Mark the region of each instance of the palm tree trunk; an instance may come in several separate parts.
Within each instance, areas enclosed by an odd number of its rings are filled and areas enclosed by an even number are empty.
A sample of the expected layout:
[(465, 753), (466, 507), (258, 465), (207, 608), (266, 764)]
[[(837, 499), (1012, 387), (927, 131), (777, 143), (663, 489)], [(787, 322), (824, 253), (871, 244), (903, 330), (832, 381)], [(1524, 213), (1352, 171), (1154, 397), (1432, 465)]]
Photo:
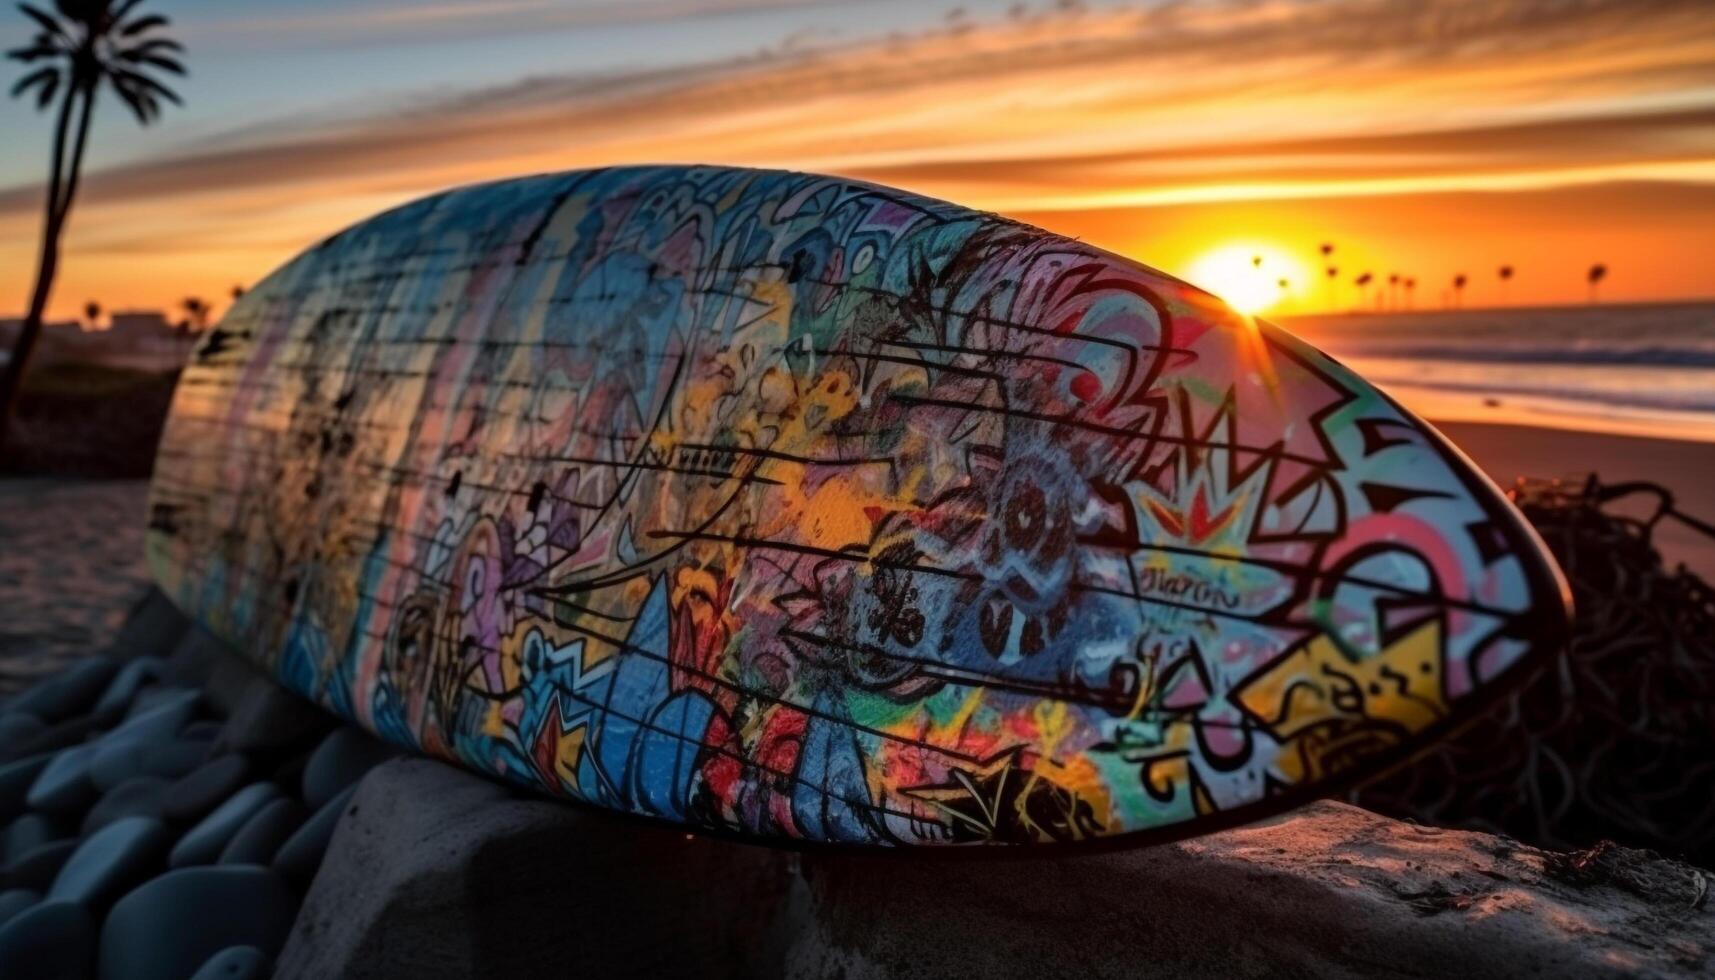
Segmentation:
[[(53, 147), (50, 179), (46, 203), (37, 274), (28, 309), (8, 360), (0, 371), (0, 453), (4, 452), (6, 439), (17, 405), (27, 364), (39, 339), (46, 307), (57, 271), (60, 239), (69, 200), (64, 193), (67, 188), (64, 172), (66, 143), (74, 104), (82, 93), (76, 84), (68, 88), (57, 119)], [(89, 121), (89, 102), (85, 101), (80, 128), (86, 136)]]

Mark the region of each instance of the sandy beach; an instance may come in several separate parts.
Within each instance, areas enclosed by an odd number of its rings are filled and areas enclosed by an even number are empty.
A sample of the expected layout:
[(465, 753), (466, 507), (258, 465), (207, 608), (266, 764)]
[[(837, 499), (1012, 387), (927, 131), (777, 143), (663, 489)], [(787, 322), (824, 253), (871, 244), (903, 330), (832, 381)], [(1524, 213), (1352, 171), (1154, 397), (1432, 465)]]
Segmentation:
[[(1646, 480), (1661, 484), (1673, 494), (1678, 510), (1715, 523), (1715, 443), (1638, 437), (1509, 424), (1439, 422), (1435, 425), (1504, 488), (1520, 477), (1555, 478), (1580, 481), (1593, 471), (1607, 484)], [(1715, 542), (1674, 521), (1662, 522), (1654, 538), (1669, 565), (1682, 562), (1708, 580), (1715, 580)], [(1645, 505), (1653, 507), (1654, 499), (1641, 497), (1624, 513), (1635, 514)]]
[(146, 592), (148, 577), (142, 547), (148, 482), (140, 480), (85, 481), (33, 478), (0, 479), (0, 691), (14, 690), (51, 671), (66, 658), (98, 650), (109, 641), (132, 604)]

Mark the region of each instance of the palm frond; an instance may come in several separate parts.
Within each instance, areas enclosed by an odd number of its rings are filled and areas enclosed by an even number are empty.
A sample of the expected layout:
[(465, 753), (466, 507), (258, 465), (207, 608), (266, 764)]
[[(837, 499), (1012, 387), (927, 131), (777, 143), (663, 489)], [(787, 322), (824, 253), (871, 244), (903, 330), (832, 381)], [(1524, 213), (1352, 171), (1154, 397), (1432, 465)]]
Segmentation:
[(68, 35), (63, 25), (51, 15), (28, 3), (17, 3), (18, 9), (37, 23), (46, 34), (67, 39)]
[(128, 82), (113, 78), (113, 86), (117, 95), (128, 108), (140, 125), (149, 125), (159, 113), (159, 105), (157, 101)]
[(133, 85), (146, 94), (163, 98), (177, 105), (183, 105), (179, 96), (164, 84), (142, 73), (123, 68), (114, 68), (111, 74), (116, 80), (122, 79)]
[(43, 84), (56, 85), (58, 81), (59, 69), (55, 67), (43, 67), (29, 73), (20, 78), (12, 88), (10, 94), (15, 98), (34, 86)]
[(51, 46), (37, 44), (33, 46), (13, 49), (7, 52), (7, 57), (24, 63), (30, 63), (44, 58), (58, 56), (64, 53), (61, 49)]
[(143, 0), (123, 0), (115, 6), (111, 8), (110, 15), (115, 22), (122, 21), (127, 14), (139, 4)]
[(166, 38), (149, 38), (125, 50), (129, 52), (142, 53), (154, 53), (167, 51), (181, 53), (185, 50), (183, 45), (174, 40)]
[(160, 15), (148, 15), (130, 22), (119, 28), (118, 36), (132, 37), (157, 27), (163, 27), (171, 23), (167, 17)]
[(147, 64), (155, 66), (165, 71), (182, 76), (187, 74), (185, 68), (177, 61), (167, 57), (150, 54), (139, 54), (135, 52), (125, 51), (118, 54), (119, 58), (133, 64)]

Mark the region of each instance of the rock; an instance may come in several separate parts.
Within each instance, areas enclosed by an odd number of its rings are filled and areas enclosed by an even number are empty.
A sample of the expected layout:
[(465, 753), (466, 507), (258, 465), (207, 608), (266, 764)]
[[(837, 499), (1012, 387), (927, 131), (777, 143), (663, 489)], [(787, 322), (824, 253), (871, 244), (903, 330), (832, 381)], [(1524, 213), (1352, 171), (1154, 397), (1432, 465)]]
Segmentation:
[(37, 777), (26, 796), (26, 803), (30, 808), (58, 813), (80, 813), (96, 798), (96, 790), (90, 779), (88, 766), (96, 751), (96, 744), (83, 744), (64, 749), (57, 753)]
[(57, 752), (80, 743), (104, 726), (92, 715), (81, 715), (52, 724), (42, 731), (9, 744), (0, 745), (0, 761), (8, 761), (36, 755), (42, 753)]
[(517, 978), (575, 973), (588, 976), (769, 975), (766, 949), (775, 949), (794, 856), (780, 851), (715, 841), (585, 808), (516, 797), (506, 788), (431, 760), (400, 758), (379, 766), (364, 779), (344, 816), (275, 969), (279, 979), (344, 976)]
[(226, 644), (202, 627), (192, 624), (181, 636), (165, 660), (164, 678), (172, 683), (188, 687), (202, 687), (208, 680), (221, 659), (235, 656)]
[(72, 902), (43, 902), (23, 911), (0, 927), (0, 975), (10, 980), (76, 980), (90, 976), (97, 933), (90, 913), (79, 904)]
[(231, 865), (180, 869), (169, 872), (132, 891), (114, 906), (100, 934), (99, 968), (103, 980), (180, 980), (193, 974), (217, 953), (235, 946), (252, 946), (267, 955), (277, 951), (292, 925), (296, 910), (296, 896), (278, 874), (264, 867)]
[(138, 757), (138, 773), (176, 780), (193, 771), (209, 759), (212, 740), (184, 738), (181, 731), (181, 737), (173, 740), (144, 746)]
[(197, 708), (200, 697), (199, 692), (160, 688), (171, 693), (156, 700), (153, 706), (133, 717), (98, 741), (88, 766), (91, 783), (99, 790), (104, 791), (133, 776), (142, 774), (143, 758), (153, 750), (176, 741), (175, 736)]
[(1342, 804), (1321, 802), (1271, 822), (1170, 845), (1097, 854), (1023, 855), (1007, 861), (914, 861), (849, 854), (806, 854), (803, 859), (804, 911), (787, 953), (786, 973), (799, 976), (1036, 975), (1207, 977), (1314, 976), (1327, 978), (1457, 976), (1464, 980), (1524, 976), (1693, 976), (1715, 962), (1715, 915), (1692, 909), (1697, 891), (1691, 868), (1651, 856), (1639, 858), (1660, 884), (1641, 891), (1617, 883), (1572, 885), (1551, 870), (1554, 856), (1490, 835), (1429, 829), (1391, 820)]
[(126, 712), (144, 685), (156, 679), (165, 665), (158, 657), (143, 656), (125, 663), (108, 684), (93, 708), (93, 714), (104, 719), (116, 720)]
[(109, 647), (111, 656), (123, 660), (138, 657), (164, 658), (171, 654), (192, 623), (157, 587), (151, 587), (130, 611)]
[(211, 760), (177, 780), (169, 790), (163, 813), (167, 820), (183, 823), (199, 820), (232, 795), (244, 782), (250, 769), (247, 759), (240, 755), (224, 755)]
[(257, 811), (281, 795), (278, 787), (269, 782), (257, 782), (239, 790), (189, 830), (173, 849), (169, 858), (170, 867), (177, 868), (214, 862), (232, 838)]
[(280, 798), (272, 801), (256, 812), (233, 837), (220, 854), (217, 863), (224, 864), (268, 864), (280, 847), (303, 823), (308, 812), (300, 802), (288, 798)]
[(122, 782), (103, 795), (85, 815), (80, 832), (87, 836), (123, 818), (140, 816), (163, 820), (163, 811), (172, 782), (157, 777), (139, 776)]
[(99, 908), (156, 869), (171, 842), (171, 835), (162, 821), (141, 817), (121, 819), (85, 839), (67, 860), (47, 893), (47, 900), (78, 902), (93, 908)]
[(351, 786), (326, 803), (283, 843), (273, 857), (272, 865), (288, 879), (299, 884), (306, 884), (315, 876), (340, 820), (357, 791), (358, 786)]
[(319, 744), (308, 760), (303, 776), (302, 790), (305, 801), (313, 808), (321, 807), (345, 789), (359, 781), (372, 767), (398, 754), (397, 750), (351, 726), (342, 726), (331, 733)]
[[(161, 747), (174, 744), (174, 740), (165, 738), (154, 739), (117, 732), (99, 741), (89, 763), (88, 770), (91, 783), (99, 791), (105, 793), (126, 780), (142, 775), (153, 775), (145, 769), (145, 758)], [(199, 747), (199, 751), (206, 751), (206, 747)]]
[(0, 892), (0, 926), (22, 912), (38, 903), (42, 897), (39, 892), (26, 888), (10, 888)]
[(10, 745), (37, 737), (48, 728), (47, 724), (35, 715), (27, 711), (16, 710), (0, 715), (0, 745)]
[(180, 734), (184, 739), (204, 742), (212, 746), (217, 743), (225, 725), (224, 719), (201, 719), (186, 726)]
[(139, 737), (154, 739), (171, 736), (177, 733), (197, 711), (202, 692), (191, 688), (161, 685), (147, 688), (132, 702), (124, 723), (114, 730), (109, 737)]
[(81, 842), (75, 838), (66, 838), (40, 844), (7, 863), (0, 875), (7, 887), (12, 887), (45, 890), (49, 887), (61, 868)]
[(19, 694), (8, 704), (6, 713), (25, 712), (45, 723), (57, 722), (88, 709), (96, 700), (119, 669), (117, 661), (104, 657), (93, 657), (79, 662), (57, 673)]
[(52, 759), (52, 754), (45, 753), (0, 765), (0, 820), (8, 820), (24, 810), (26, 797), (31, 786)]
[(58, 821), (45, 814), (30, 812), (19, 816), (9, 823), (0, 839), (0, 859), (8, 864), (42, 845), (68, 836), (68, 830)]
[(297, 787), (301, 789), (306, 768), (314, 747), (303, 751), (293, 752), (287, 755), (268, 775), (271, 780), (284, 787)]
[(191, 980), (268, 980), (272, 967), (272, 960), (267, 954), (252, 946), (234, 946), (221, 951), (204, 963), (191, 978)]
[(257, 752), (285, 748), (311, 739), (326, 731), (336, 723), (332, 716), (282, 687), (272, 679), (251, 668), (253, 674), (239, 694), (217, 745), (224, 751)]

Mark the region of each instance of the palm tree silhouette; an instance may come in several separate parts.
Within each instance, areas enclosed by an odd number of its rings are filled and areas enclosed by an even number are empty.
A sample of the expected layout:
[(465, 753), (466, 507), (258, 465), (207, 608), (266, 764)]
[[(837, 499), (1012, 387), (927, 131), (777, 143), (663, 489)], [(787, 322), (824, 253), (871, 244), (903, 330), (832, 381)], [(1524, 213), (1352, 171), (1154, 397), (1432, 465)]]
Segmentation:
[[(1325, 270), (1328, 293), (1328, 307), (1331, 311), (1337, 307), (1337, 285), (1338, 267), (1329, 264)], [(1326, 246), (1330, 251), (1332, 246)]]
[(1363, 303), (1363, 299), (1367, 294), (1367, 288), (1373, 278), (1372, 274), (1367, 271), (1360, 275), (1354, 280), (1355, 284), (1360, 290), (1360, 307)]
[(1501, 282), (1502, 298), (1502, 303), (1507, 304), (1509, 294), (1508, 285), (1514, 274), (1514, 268), (1510, 264), (1500, 266), (1498, 270), (1498, 276)]
[(201, 298), (193, 296), (181, 300), (181, 306), (187, 315), (182, 325), (185, 329), (199, 331), (206, 329), (209, 323), (211, 310), (209, 304)]
[(1390, 273), (1388, 279), (1388, 284), (1387, 305), (1392, 308), (1397, 308), (1399, 304), (1397, 294), (1401, 278), (1398, 273)]
[(37, 274), (26, 317), (0, 377), (0, 446), (14, 410), (25, 368), (37, 342), (59, 262), (61, 238), (76, 196), (97, 94), (105, 82), (142, 126), (159, 118), (162, 99), (180, 105), (179, 97), (152, 75), (158, 72), (186, 73), (175, 56), (184, 49), (175, 41), (158, 35), (169, 19), (155, 14), (136, 16), (141, 0), (55, 0), (55, 15), (24, 2), (18, 6), (39, 31), (29, 45), (8, 52), (8, 57), (28, 65), (43, 63), (20, 78), (10, 92), (15, 98), (33, 92), (39, 112), (58, 102)]
[(1413, 277), (1407, 277), (1403, 281), (1406, 297), (1406, 306), (1408, 310), (1414, 308), (1413, 296), (1417, 280)]
[(1463, 272), (1456, 275), (1453, 280), (1454, 302), (1455, 308), (1462, 307), (1462, 300), (1463, 290), (1466, 286), (1468, 282), (1468, 278)]
[(1589, 290), (1589, 301), (1593, 303), (1597, 302), (1599, 297), (1598, 284), (1606, 278), (1608, 270), (1606, 264), (1598, 263), (1591, 266), (1587, 274), (1587, 279)]
[(85, 319), (89, 330), (93, 330), (97, 328), (102, 312), (101, 304), (92, 300), (85, 303), (84, 310)]

